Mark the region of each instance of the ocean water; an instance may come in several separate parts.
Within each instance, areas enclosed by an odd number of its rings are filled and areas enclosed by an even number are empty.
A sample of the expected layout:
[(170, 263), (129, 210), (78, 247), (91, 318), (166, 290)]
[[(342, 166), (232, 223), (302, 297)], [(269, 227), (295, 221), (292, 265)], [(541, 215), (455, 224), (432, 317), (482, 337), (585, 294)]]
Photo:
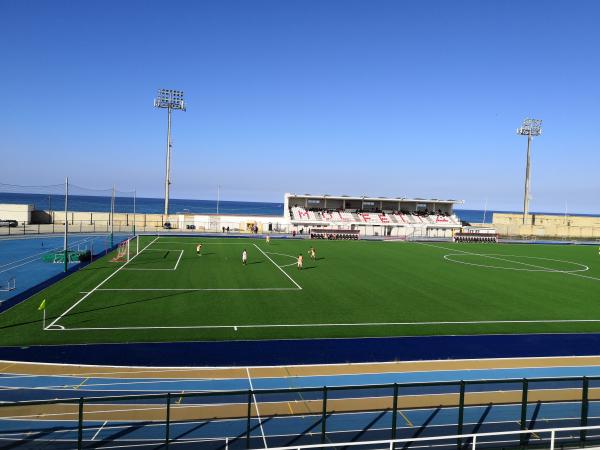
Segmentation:
[[(220, 201), (218, 206), (216, 200), (171, 199), (170, 201), (170, 212), (178, 213), (214, 214), (218, 212), (222, 214), (237, 214), (283, 216), (283, 203), (231, 201)], [(53, 194), (4, 193), (0, 191), (0, 203), (19, 204), (34, 204), (34, 209), (45, 210), (64, 210), (64, 196)], [(111, 208), (111, 198), (107, 196), (81, 195), (69, 195), (69, 211), (93, 211), (108, 212)], [(494, 212), (520, 213), (513, 211), (507, 211), (456, 209), (455, 212), (461, 220), (471, 223), (491, 223)], [(159, 198), (149, 198), (137, 197), (136, 202), (136, 209), (137, 213), (162, 214), (164, 207), (164, 200)], [(115, 201), (115, 211), (132, 213), (134, 209), (133, 196), (116, 196)], [(551, 213), (535, 212), (535, 214), (563, 215), (559, 213)], [(579, 214), (593, 217), (598, 215)]]
[[(243, 214), (283, 216), (283, 203), (225, 201), (220, 201), (218, 205), (216, 200), (199, 200), (170, 198), (170, 212), (174, 214), (181, 213), (213, 214), (218, 212), (222, 214)], [(0, 203), (34, 204), (34, 209), (45, 210), (64, 210), (64, 196), (56, 195), (13, 193), (0, 193)], [(69, 195), (68, 210), (73, 211), (92, 211), (107, 212), (111, 210), (111, 198), (106, 196)], [(137, 213), (160, 214), (164, 212), (164, 199), (137, 197), (135, 207)], [(116, 196), (115, 201), (115, 211), (132, 213), (134, 209), (133, 197)]]

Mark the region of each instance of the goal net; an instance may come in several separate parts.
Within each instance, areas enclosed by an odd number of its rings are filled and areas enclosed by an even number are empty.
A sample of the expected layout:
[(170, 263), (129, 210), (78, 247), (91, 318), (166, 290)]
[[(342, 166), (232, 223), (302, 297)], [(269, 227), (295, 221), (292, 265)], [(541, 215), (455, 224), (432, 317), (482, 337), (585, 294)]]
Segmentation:
[(5, 292), (12, 291), (16, 289), (16, 277), (12, 277), (7, 280), (1, 280), (0, 283), (0, 292)]
[(117, 253), (115, 257), (111, 259), (111, 262), (126, 262), (130, 260), (134, 256), (138, 253), (139, 249), (139, 236), (134, 236), (136, 237), (129, 238), (118, 244)]

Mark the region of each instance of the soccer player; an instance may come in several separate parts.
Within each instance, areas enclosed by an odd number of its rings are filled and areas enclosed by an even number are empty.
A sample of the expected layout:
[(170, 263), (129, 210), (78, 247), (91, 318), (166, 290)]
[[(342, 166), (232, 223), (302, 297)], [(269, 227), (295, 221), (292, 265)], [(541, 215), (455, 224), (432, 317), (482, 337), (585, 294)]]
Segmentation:
[(301, 254), (298, 256), (297, 263), (298, 270), (302, 270), (303, 264), (303, 255)]
[(242, 262), (245, 267), (247, 264), (247, 252), (245, 248), (242, 253)]
[(269, 244), (270, 244), (270, 237), (268, 234), (266, 237), (266, 243)]
[(198, 256), (202, 256), (201, 254), (202, 248), (202, 244), (200, 243), (198, 243), (196, 247), (196, 252)]
[(313, 247), (311, 247), (308, 252), (310, 257), (312, 260), (316, 260), (316, 249)]

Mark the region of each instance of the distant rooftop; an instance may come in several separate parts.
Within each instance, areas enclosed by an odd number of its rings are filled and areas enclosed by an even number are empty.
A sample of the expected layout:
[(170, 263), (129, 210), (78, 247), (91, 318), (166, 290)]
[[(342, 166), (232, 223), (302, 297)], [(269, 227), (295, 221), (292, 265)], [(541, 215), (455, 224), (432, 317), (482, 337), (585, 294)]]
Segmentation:
[(325, 199), (356, 200), (398, 202), (407, 202), (430, 203), (464, 204), (464, 200), (445, 199), (447, 200), (437, 199), (411, 198), (401, 197), (382, 197), (360, 196), (337, 195), (323, 194), (305, 194), (285, 193), (286, 197), (321, 199)]

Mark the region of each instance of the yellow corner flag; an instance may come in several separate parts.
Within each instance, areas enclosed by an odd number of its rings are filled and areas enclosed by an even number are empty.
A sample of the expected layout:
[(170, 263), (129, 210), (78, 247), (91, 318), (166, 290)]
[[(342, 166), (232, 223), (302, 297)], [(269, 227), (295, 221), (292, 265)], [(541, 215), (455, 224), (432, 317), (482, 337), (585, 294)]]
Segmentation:
[(46, 299), (43, 299), (38, 308), (38, 310), (45, 310), (46, 306)]

